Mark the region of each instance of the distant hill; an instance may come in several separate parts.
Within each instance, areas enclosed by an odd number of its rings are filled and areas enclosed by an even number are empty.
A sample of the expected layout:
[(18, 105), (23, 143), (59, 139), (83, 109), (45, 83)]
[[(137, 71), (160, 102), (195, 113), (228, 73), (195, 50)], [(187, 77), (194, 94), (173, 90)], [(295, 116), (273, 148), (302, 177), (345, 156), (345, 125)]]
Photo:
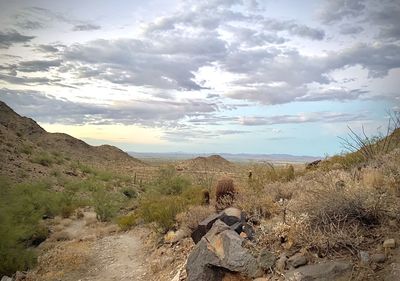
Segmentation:
[(185, 170), (200, 171), (208, 170), (209, 171), (228, 171), (234, 169), (234, 164), (220, 156), (221, 155), (212, 155), (207, 157), (201, 156), (197, 157), (193, 159), (185, 160), (178, 163), (177, 167)]
[[(305, 163), (315, 161), (324, 157), (304, 156), (298, 156), (286, 154), (249, 154), (243, 153), (239, 154), (221, 153), (216, 153), (225, 159), (232, 162), (261, 162), (284, 163)], [(179, 152), (164, 153), (138, 152), (127, 152), (131, 155), (140, 159), (147, 160), (157, 159), (174, 160), (188, 160), (197, 157), (207, 157), (207, 154), (195, 154)]]
[(18, 180), (25, 177), (37, 176), (49, 174), (55, 168), (66, 171), (75, 163), (80, 163), (89, 165), (95, 167), (116, 170), (121, 169), (128, 172), (130, 167), (143, 166), (143, 162), (133, 157), (121, 150), (113, 146), (108, 145), (96, 146), (91, 146), (83, 141), (66, 134), (60, 133), (48, 133), (33, 120), (29, 118), (20, 116), (4, 103), (0, 101), (0, 174), (6, 175)]

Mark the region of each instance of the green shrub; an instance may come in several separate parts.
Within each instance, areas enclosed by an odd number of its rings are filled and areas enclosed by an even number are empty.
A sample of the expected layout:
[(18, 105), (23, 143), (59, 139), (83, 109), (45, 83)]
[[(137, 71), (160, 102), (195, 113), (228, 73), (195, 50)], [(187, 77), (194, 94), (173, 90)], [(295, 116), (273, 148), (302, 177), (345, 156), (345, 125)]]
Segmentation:
[(154, 222), (160, 227), (162, 232), (165, 232), (171, 228), (172, 228), (175, 222), (175, 216), (179, 213), (185, 210), (188, 204), (187, 200), (186, 200), (180, 196), (170, 196), (158, 194), (154, 194), (145, 196), (141, 201), (139, 210), (141, 218), (147, 223)]
[(43, 152), (34, 156), (31, 160), (32, 163), (36, 163), (41, 165), (43, 166), (50, 167), (54, 162), (53, 158), (47, 153)]
[(159, 171), (159, 175), (151, 187), (161, 194), (168, 195), (180, 195), (183, 191), (191, 186), (191, 181), (186, 178), (176, 174), (175, 167), (170, 167), (163, 168)]
[(120, 199), (114, 194), (112, 192), (108, 192), (105, 188), (99, 188), (94, 192), (93, 193), (93, 205), (95, 209), (97, 219), (100, 221), (109, 221), (113, 218), (114, 218), (119, 208)]
[(122, 191), (123, 194), (127, 197), (131, 199), (133, 199), (137, 198), (138, 195), (136, 190), (132, 188), (124, 188)]
[(128, 230), (136, 225), (139, 218), (138, 212), (133, 214), (125, 215), (126, 216), (121, 216), (117, 218), (117, 223), (122, 230)]
[(25, 144), (24, 143), (20, 149), (20, 152), (25, 154), (30, 155), (32, 154), (33, 150), (32, 146)]
[(0, 178), (0, 271), (0, 275), (10, 275), (19, 270), (25, 270), (35, 263), (35, 254), (33, 250), (27, 248), (28, 246), (40, 244), (48, 235), (47, 229), (38, 224), (43, 215), (54, 214), (58, 213), (58, 205), (59, 194), (50, 191), (48, 183), (43, 182), (24, 184), (13, 184), (5, 178)]
[(103, 181), (107, 181), (105, 182), (111, 181), (114, 177), (113, 173), (112, 172), (104, 171), (96, 171), (95, 175), (96, 179)]
[(78, 170), (84, 173), (85, 174), (91, 174), (95, 175), (97, 172), (91, 167), (87, 165), (83, 164), (78, 161), (76, 162), (74, 162), (70, 165), (73, 170), (76, 171)]

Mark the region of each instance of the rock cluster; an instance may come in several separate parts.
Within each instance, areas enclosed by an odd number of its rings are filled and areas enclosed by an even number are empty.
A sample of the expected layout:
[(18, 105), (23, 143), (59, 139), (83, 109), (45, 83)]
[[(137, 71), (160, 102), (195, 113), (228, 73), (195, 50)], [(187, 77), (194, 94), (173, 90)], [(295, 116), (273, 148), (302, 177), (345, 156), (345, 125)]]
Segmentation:
[(258, 264), (256, 259), (242, 245), (244, 240), (238, 233), (233, 230), (225, 223), (219, 219), (214, 222), (212, 227), (207, 233), (198, 243), (189, 256), (186, 266), (188, 281), (217, 281), (221, 280), (225, 272), (237, 272), (253, 278), (262, 276), (262, 271)]
[[(353, 267), (351, 262), (342, 260), (330, 261), (323, 261), (314, 264), (310, 264), (309, 256), (301, 252), (293, 252), (289, 254), (284, 252), (279, 255), (266, 249), (262, 249), (257, 256), (253, 256), (243, 245), (246, 238), (252, 238), (254, 233), (252, 228), (248, 227), (245, 216), (241, 211), (235, 208), (229, 208), (217, 214), (213, 215), (201, 222), (191, 236), (196, 245), (188, 258), (186, 263), (187, 281), (218, 281), (225, 280), (224, 277), (234, 275), (243, 277), (231, 280), (251, 280), (242, 278), (253, 278), (252, 280), (264, 280), (262, 276), (268, 272), (277, 272), (287, 280), (292, 281), (305, 281), (312, 280), (316, 281), (343, 280), (351, 275)], [(386, 239), (379, 247), (385, 250), (385, 253), (379, 251), (372, 253), (359, 251), (360, 262), (366, 266), (376, 266), (387, 261), (389, 251), (397, 246), (395, 239)]]

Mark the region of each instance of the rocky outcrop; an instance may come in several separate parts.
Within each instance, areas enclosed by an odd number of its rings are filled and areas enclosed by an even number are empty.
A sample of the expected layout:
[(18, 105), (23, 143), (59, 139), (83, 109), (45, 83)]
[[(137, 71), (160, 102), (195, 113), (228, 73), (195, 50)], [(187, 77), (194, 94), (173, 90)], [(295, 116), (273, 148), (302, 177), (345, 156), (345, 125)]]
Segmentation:
[(208, 232), (199, 242), (189, 256), (186, 267), (188, 277), (188, 281), (221, 281), (225, 272), (236, 272), (253, 278), (262, 276), (262, 271), (259, 267), (256, 259), (242, 246), (244, 239), (238, 233), (234, 231), (225, 223), (218, 219), (214, 222), (212, 227)]
[(199, 223), (197, 228), (192, 232), (191, 236), (194, 242), (198, 243), (201, 239), (212, 227), (214, 223), (218, 220), (220, 220), (230, 227), (233, 230), (239, 234), (242, 232), (246, 233), (246, 237), (251, 239), (254, 233), (253, 229), (246, 223), (246, 217), (244, 213), (240, 210), (236, 208), (231, 207), (224, 210), (217, 214), (212, 215)]

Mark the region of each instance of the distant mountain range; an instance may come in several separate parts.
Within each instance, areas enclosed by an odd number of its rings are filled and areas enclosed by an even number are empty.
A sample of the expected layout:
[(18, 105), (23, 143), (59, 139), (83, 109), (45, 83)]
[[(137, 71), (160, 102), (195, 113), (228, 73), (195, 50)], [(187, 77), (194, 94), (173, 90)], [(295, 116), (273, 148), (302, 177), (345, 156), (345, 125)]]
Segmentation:
[(191, 153), (177, 152), (163, 153), (141, 152), (127, 152), (132, 156), (140, 159), (147, 160), (155, 159), (182, 160), (186, 160), (191, 159), (197, 157), (206, 157), (212, 155), (219, 155), (224, 158), (230, 161), (237, 162), (262, 162), (285, 163), (305, 163), (315, 161), (324, 157), (304, 156), (298, 156), (286, 154), (250, 154), (242, 153), (238, 154), (226, 153)]

